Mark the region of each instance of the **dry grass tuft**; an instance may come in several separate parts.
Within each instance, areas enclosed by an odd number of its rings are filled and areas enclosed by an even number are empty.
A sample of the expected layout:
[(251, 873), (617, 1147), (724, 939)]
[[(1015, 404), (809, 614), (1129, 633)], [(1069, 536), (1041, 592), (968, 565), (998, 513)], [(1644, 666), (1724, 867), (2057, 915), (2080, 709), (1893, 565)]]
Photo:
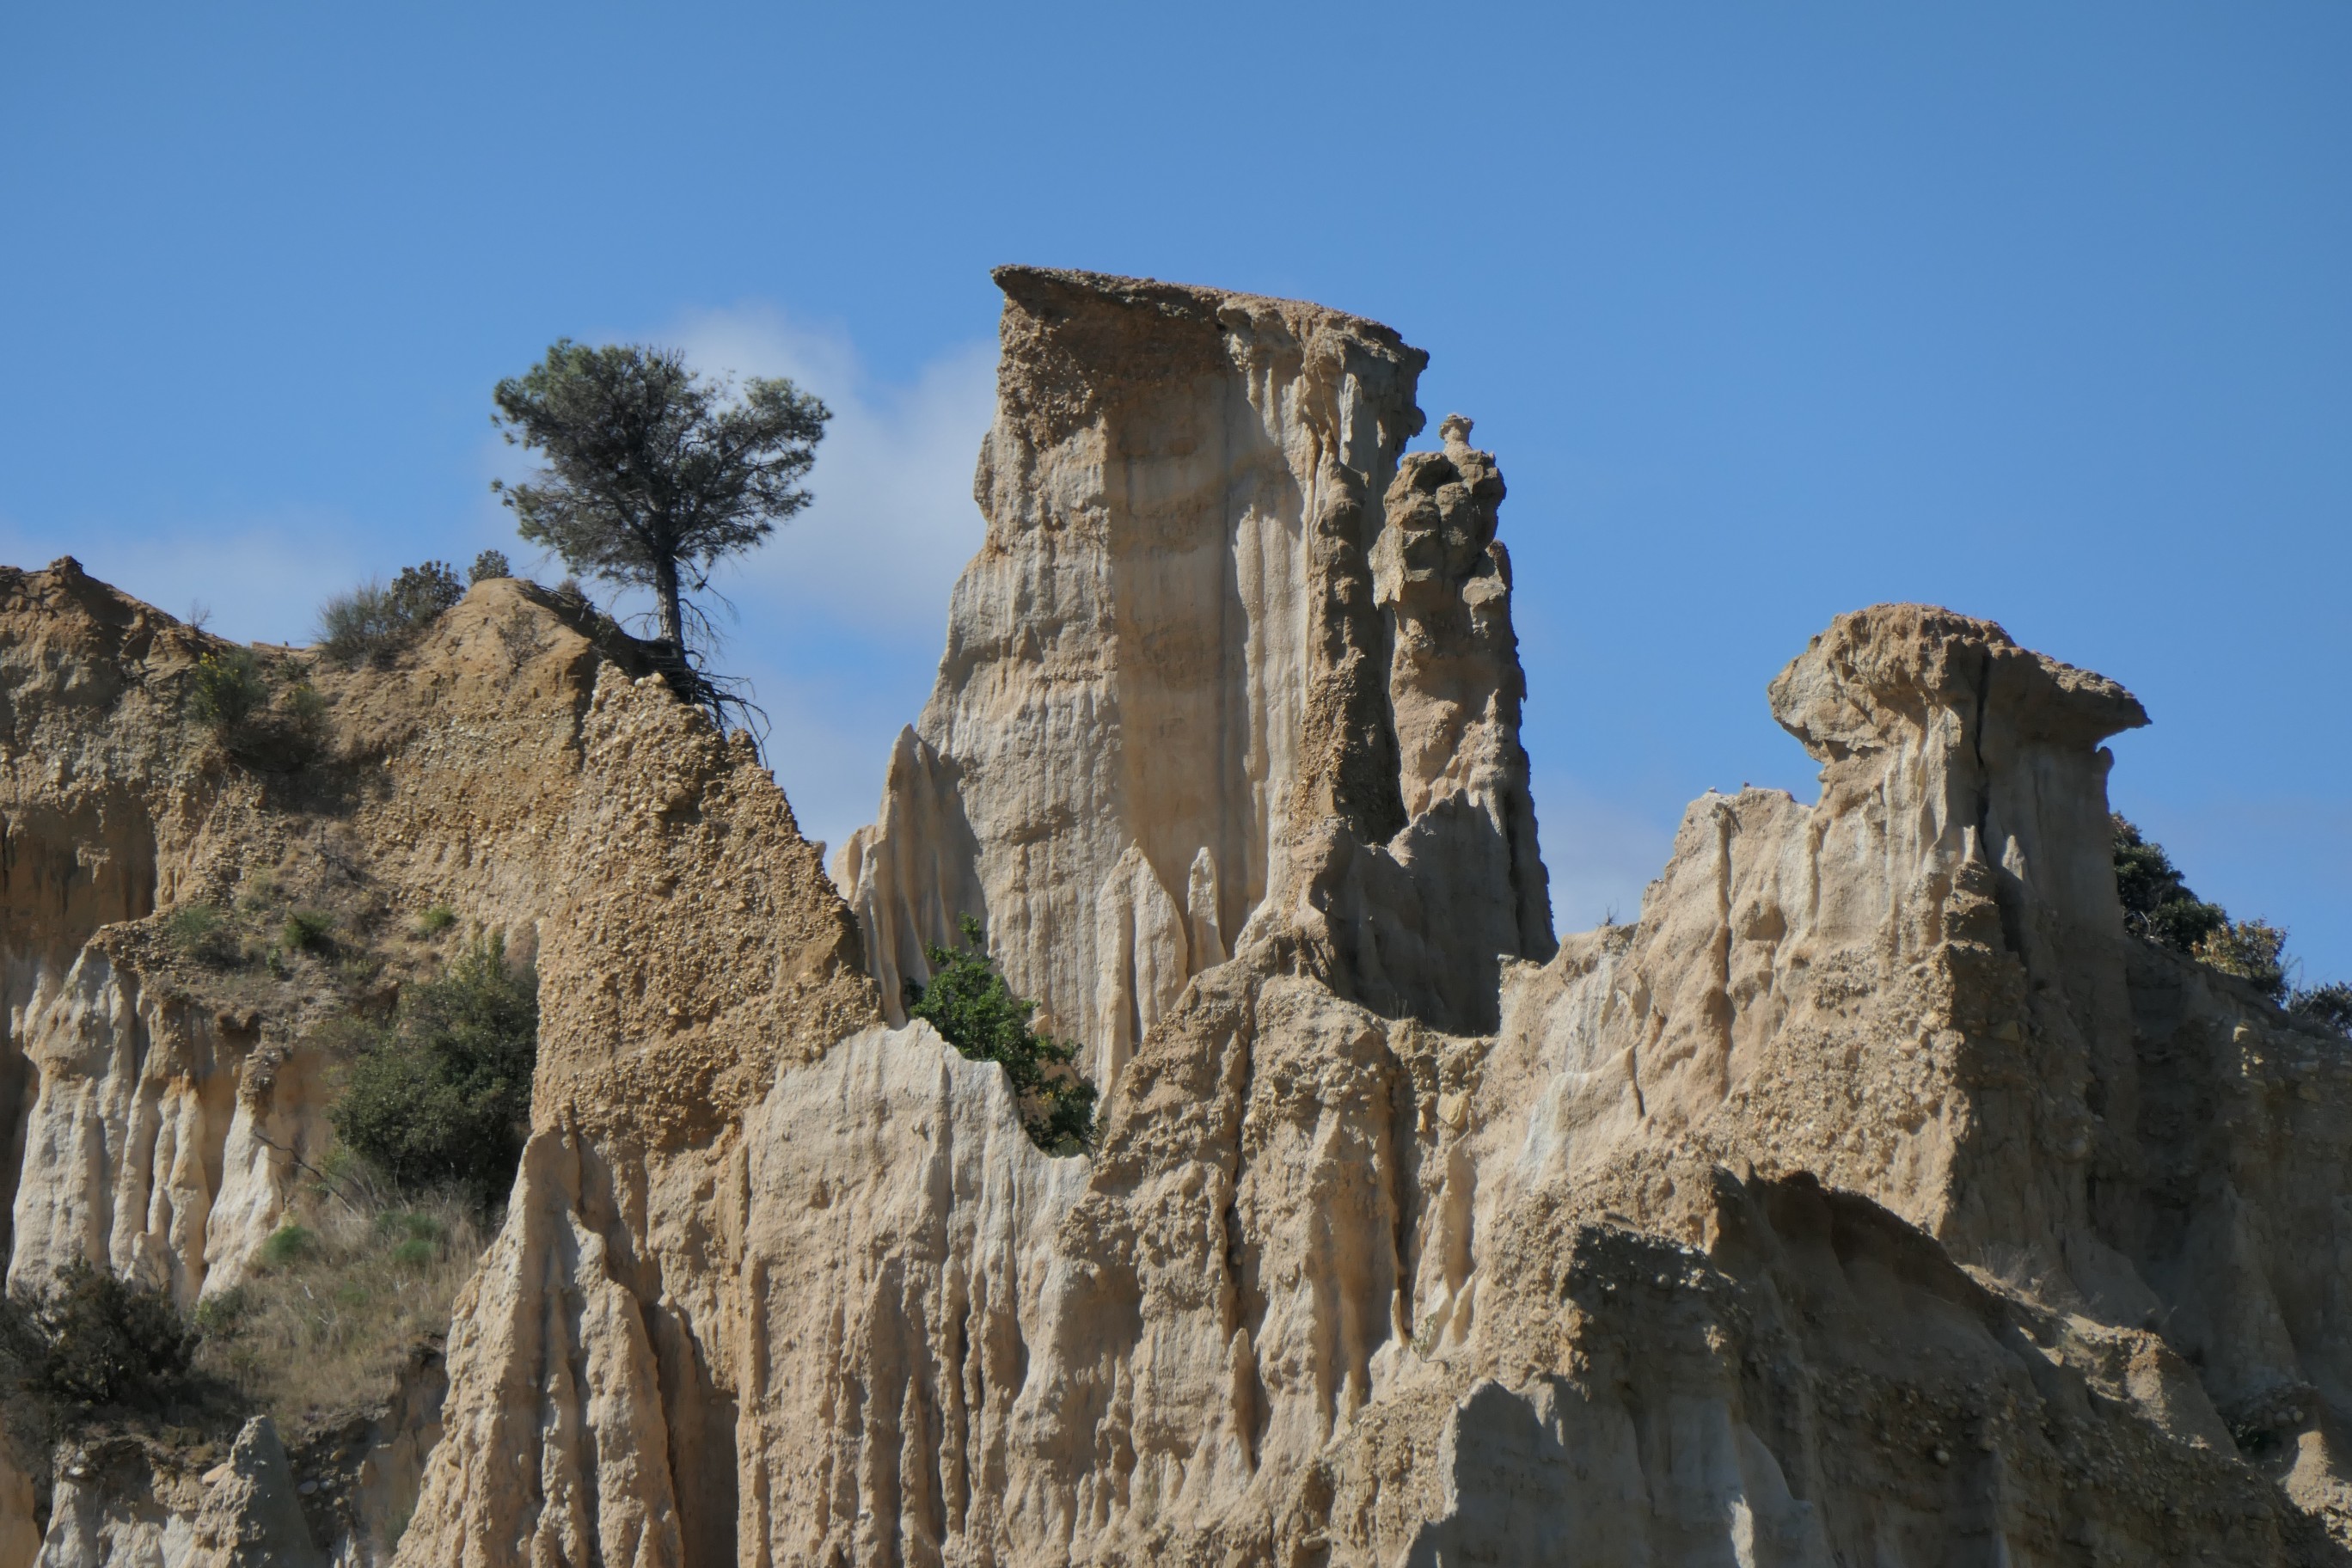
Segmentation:
[(197, 1312), (205, 1335), (197, 1365), (229, 1382), (258, 1407), (271, 1412), (289, 1436), (386, 1400), (413, 1345), (446, 1331), (455, 1298), (487, 1245), (483, 1228), (471, 1206), (451, 1198), (414, 1199), (346, 1182), (338, 1184), (342, 1196), (313, 1194), (306, 1213), (269, 1238), (246, 1283), (205, 1300)]

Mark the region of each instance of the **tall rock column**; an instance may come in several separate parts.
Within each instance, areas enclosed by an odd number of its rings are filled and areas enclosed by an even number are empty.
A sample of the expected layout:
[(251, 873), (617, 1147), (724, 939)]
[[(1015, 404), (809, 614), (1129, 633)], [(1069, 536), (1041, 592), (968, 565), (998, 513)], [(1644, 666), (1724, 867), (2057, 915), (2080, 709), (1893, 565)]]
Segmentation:
[(1492, 455), (1466, 445), (1472, 421), (1454, 414), (1443, 422), (1444, 450), (1407, 455), (1384, 498), (1385, 524), (1372, 551), (1376, 596), (1391, 652), (1380, 700), (1393, 754), (1365, 745), (1334, 747), (1335, 755), (1358, 768), (1394, 766), (1394, 829), (1380, 835), (1339, 803), (1297, 813), (1303, 841), (1286, 898), (1270, 901), (1257, 934), (1280, 954), (1276, 965), (1313, 973), (1340, 994), (1386, 1014), (1412, 1016), (1458, 1033), (1494, 1029), (1502, 957), (1549, 958), (1554, 951), (1549, 900), (1519, 728), (1525, 684), (1510, 616), (1510, 560), (1496, 533), (1505, 485)]
[[(1374, 781), (1372, 816), (1395, 821), (1392, 748), (1373, 671), (1383, 658), (1366, 559), (1380, 496), (1420, 417), (1412, 392), (1424, 357), (1383, 326), (1310, 305), (1091, 274), (1005, 268), (998, 415), (981, 453), (974, 494), (989, 522), (986, 542), (956, 586), (938, 687), (894, 756), (877, 823), (854, 836), (837, 861), (887, 1007), (928, 972), (923, 947), (950, 940), (960, 913), (979, 915), (1013, 986), (1045, 1003), (1047, 1025), (1090, 1046), (1097, 1075), (1110, 1078), (1193, 972), (1221, 958), (1279, 872), (1301, 752), (1335, 704), (1391, 760)], [(1334, 696), (1360, 666), (1363, 696)]]

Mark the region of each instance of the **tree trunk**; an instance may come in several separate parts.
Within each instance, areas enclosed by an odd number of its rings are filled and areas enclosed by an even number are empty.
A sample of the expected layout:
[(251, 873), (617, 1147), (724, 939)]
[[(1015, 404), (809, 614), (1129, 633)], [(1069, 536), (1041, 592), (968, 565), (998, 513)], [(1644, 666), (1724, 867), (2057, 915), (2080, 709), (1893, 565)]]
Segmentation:
[(665, 555), (655, 562), (655, 587), (657, 598), (661, 635), (682, 662), (685, 652), (679, 599), (679, 578), (677, 561)]

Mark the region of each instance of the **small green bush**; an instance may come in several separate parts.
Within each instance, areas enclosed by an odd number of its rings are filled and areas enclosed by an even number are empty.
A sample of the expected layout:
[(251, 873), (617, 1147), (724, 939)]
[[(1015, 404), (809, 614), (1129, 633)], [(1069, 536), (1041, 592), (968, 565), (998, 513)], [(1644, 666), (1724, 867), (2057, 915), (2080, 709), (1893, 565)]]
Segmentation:
[(2338, 983), (2305, 989), (2292, 983), (2300, 964), (2285, 956), (2287, 931), (2260, 919), (2234, 921), (2221, 906), (2202, 900), (2190, 890), (2163, 848), (2119, 814), (2111, 816), (2117, 888), (2127, 930), (2159, 945), (2196, 958), (2214, 969), (2250, 981), (2265, 994), (2296, 1015), (2352, 1037), (2352, 984)]
[(268, 706), (269, 696), (268, 687), (257, 656), (248, 647), (229, 647), (201, 657), (194, 669), (186, 702), (189, 718), (220, 734), (229, 733)]
[(506, 579), (514, 576), (509, 558), (502, 551), (488, 549), (478, 552), (468, 571), (467, 579), (469, 585), (490, 580)]
[(438, 935), (457, 924), (457, 915), (454, 909), (446, 904), (437, 903), (427, 907), (419, 916), (416, 924), (417, 934), (428, 937)]
[(2286, 931), (2259, 920), (2229, 921), (2200, 941), (2194, 951), (2197, 957), (2210, 966), (2250, 981), (2274, 1001), (2284, 1001), (2288, 991), (2288, 979), (2284, 954)]
[(281, 706), (290, 723), (314, 731), (323, 728), (328, 706), (324, 697), (306, 677), (289, 687), (281, 700)]
[(371, 580), (330, 599), (321, 608), (318, 630), (320, 649), (329, 658), (347, 667), (388, 662), (404, 643), (411, 629), (397, 617), (388, 589), (379, 581)]
[(163, 1291), (144, 1288), (79, 1260), (58, 1271), (50, 1289), (17, 1289), (0, 1303), (0, 1377), (10, 1386), (10, 1418), (51, 1438), (81, 1426), (99, 1411), (111, 1407), (154, 1412), (184, 1393), (199, 1336)]
[(906, 985), (908, 1016), (929, 1022), (963, 1057), (1002, 1064), (1019, 1104), (1024, 1130), (1037, 1146), (1055, 1154), (1080, 1152), (1092, 1148), (1097, 1088), (1069, 1068), (1076, 1049), (1029, 1028), (1036, 1003), (1014, 997), (985, 952), (982, 927), (968, 913), (959, 921), (963, 942), (955, 949), (930, 948), (926, 951), (933, 972), (927, 986)]
[(319, 636), (321, 651), (333, 661), (347, 667), (388, 665), (419, 632), (463, 597), (464, 589), (452, 568), (444, 563), (430, 560), (419, 566), (404, 568), (390, 586), (373, 579), (329, 600), (320, 613)]
[(437, 561), (427, 561), (420, 565), (401, 569), (389, 592), (394, 611), (412, 627), (421, 629), (463, 599), (465, 588), (449, 564)]
[(323, 952), (332, 946), (333, 921), (331, 916), (316, 910), (297, 910), (287, 915), (282, 931), (282, 942), (285, 949), (293, 952)]
[(424, 1211), (390, 1210), (377, 1215), (374, 1226), (380, 1234), (403, 1245), (413, 1240), (436, 1245), (446, 1236), (446, 1227), (437, 1216)]
[(407, 1192), (460, 1187), (486, 1205), (510, 1186), (528, 1128), (538, 1027), (537, 977), (532, 969), (509, 970), (501, 939), (494, 935), (477, 942), (436, 979), (404, 994), (395, 1024), (363, 1043), (329, 1115), (342, 1140)]
[(198, 1332), (206, 1339), (227, 1339), (235, 1336), (249, 1303), (247, 1289), (241, 1285), (204, 1297), (197, 1304), (193, 1319)]
[(198, 962), (218, 967), (227, 967), (239, 962), (243, 955), (236, 930), (223, 911), (212, 904), (200, 902), (182, 906), (167, 916), (163, 928), (166, 939), (184, 954)]
[(269, 1267), (283, 1268), (300, 1261), (314, 1249), (316, 1238), (312, 1231), (289, 1220), (265, 1239), (260, 1249), (260, 1259)]

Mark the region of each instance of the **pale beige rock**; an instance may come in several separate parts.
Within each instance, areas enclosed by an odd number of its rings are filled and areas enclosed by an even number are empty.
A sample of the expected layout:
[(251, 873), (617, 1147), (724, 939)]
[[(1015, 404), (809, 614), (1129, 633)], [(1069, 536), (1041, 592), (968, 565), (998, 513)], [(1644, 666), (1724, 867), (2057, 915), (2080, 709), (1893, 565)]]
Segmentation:
[[(8, 1279), (16, 1288), (46, 1283), (65, 1264), (82, 1259), (170, 1289), (184, 1305), (237, 1283), (328, 1146), (326, 1061), (307, 1033), (341, 1001), (246, 967), (229, 972), (192, 962), (160, 930), (175, 907), (200, 901), (225, 907), (271, 875), (354, 889), (361, 910), (394, 925), (439, 902), (529, 953), (544, 905), (545, 864), (579, 780), (579, 724), (599, 673), (615, 655), (573, 627), (544, 592), (505, 581), (480, 585), (391, 670), (310, 670), (326, 707), (325, 755), (301, 774), (231, 761), (184, 711), (192, 667), (228, 646), (91, 580), (69, 559), (37, 574), (0, 570), (0, 807), (7, 875), (0, 879), (0, 996), (10, 1026), (0, 1039), (0, 1192), (8, 1200)], [(63, 1561), (128, 1562), (194, 1552), (204, 1489), (163, 1477), (166, 1460), (101, 1444), (103, 1465), (58, 1480), (47, 1531)], [(363, 1450), (360, 1492), (340, 1514), (339, 1563), (380, 1561), (383, 1530), (411, 1503), (438, 1394), (403, 1387), (351, 1390), (354, 1409), (392, 1395)], [(0, 1563), (16, 1526), (14, 1485), (0, 1474)], [(222, 1503), (223, 1521), (251, 1510)]]
[[(364, 779), (356, 802), (278, 803), (268, 771), (229, 766), (182, 714), (191, 667), (226, 645), (93, 581), (68, 559), (41, 573), (0, 572), (0, 806), (13, 872), (0, 890), (0, 982), (12, 1026), (0, 1048), (0, 1115), (8, 1157), (0, 1173), (11, 1210), (8, 1279), (37, 1283), (77, 1258), (171, 1288), (184, 1302), (235, 1283), (327, 1139), (320, 1058), (302, 1039), (320, 1005), (299, 996), (238, 1002), (159, 937), (153, 914), (184, 902), (231, 902), (248, 877), (320, 858), (370, 888), (396, 919), (437, 902), (530, 950), (542, 902), (547, 849), (576, 783), (579, 712), (604, 659), (594, 647), (514, 582), (487, 583), (445, 616), (399, 670), (313, 671), (345, 774)], [(520, 619), (530, 640), (506, 635)]]
[[(2126, 940), (2112, 889), (2100, 738), (2143, 717), (2119, 688), (2019, 649), (1990, 624), (1908, 605), (1844, 616), (1773, 685), (1774, 710), (1825, 762), (1821, 805), (1758, 791), (1698, 803), (1640, 921), (1497, 972), (1497, 954), (1544, 953), (1493, 465), (1450, 420), (1444, 451), (1406, 456), (1386, 485), (1386, 532), (1307, 555), (1307, 612), (1331, 637), (1261, 647), (1255, 599), (1237, 643), (1215, 641), (1189, 573), (1263, 525), (1185, 437), (1302, 409), (1295, 447), (1341, 449), (1283, 373), (1233, 392), (1233, 367), (1275, 331), (1382, 343), (1361, 325), (1153, 286), (1013, 275), (1004, 405), (982, 472), (992, 539), (960, 591), (938, 698), (895, 752), (882, 815), (838, 863), (884, 1002), (978, 892), (1018, 984), (1039, 991), (1111, 1084), (1092, 1159), (1048, 1161), (1021, 1139), (1002, 1080), (916, 1029), (800, 1029), (743, 1004), (713, 1016), (712, 1047), (767, 1063), (692, 1137), (648, 1137), (611, 1074), (664, 1037), (656, 1016), (558, 1048), (565, 1108), (544, 1122), (454, 1357), (453, 1420), (403, 1562), (1124, 1563), (2332, 1562), (2333, 1423), (2287, 1301), (2307, 1302), (2314, 1358), (2330, 1342), (2333, 1255), (2297, 1277), (2239, 1181), (2337, 1190), (2335, 1133), (2278, 1127), (2273, 1107), (2333, 1107), (2315, 1058), (2307, 1098), (2251, 1097), (2243, 1133), (2213, 1138), (2200, 1196), (2162, 1222), (2115, 1178), (2181, 1167), (2145, 1096), (2191, 1094), (2179, 1041), (2212, 1037), (2207, 980)], [(1126, 711), (1190, 712), (1168, 680), (1130, 681), (1132, 649), (1192, 648), (1274, 713), (1304, 687), (1265, 798), (1139, 784)], [(850, 952), (790, 839), (725, 852), (723, 880), (797, 915), (747, 969), (832, 975)], [(549, 984), (576, 995), (688, 960), (663, 934), (573, 915), (576, 945)], [(651, 856), (686, 885), (690, 845), (575, 837), (582, 887), (615, 888)], [(590, 771), (626, 788), (631, 729), (672, 721), (605, 691)], [(2217, 1405), (2229, 1401), (2273, 1436), (2272, 1475), (2246, 1462)], [(760, 792), (710, 764), (700, 815), (732, 821)], [(2269, 1016), (2236, 1036), (2238, 1072), (2285, 1026)], [(1374, 468), (1339, 466), (1320, 493), (1366, 495)], [(2197, 1286), (2152, 1283), (2172, 1256), (2195, 1259)], [(2170, 1013), (2151, 1003), (2146, 967), (2182, 987)], [(1232, 857), (1199, 822), (1243, 822)]]
[(32, 1568), (41, 1545), (42, 1531), (37, 1510), (37, 1501), (34, 1478), (23, 1469), (11, 1444), (0, 1443), (0, 1568)]
[[(757, 763), (653, 685), (606, 668), (576, 714), (574, 769), (537, 833), (543, 1042), (531, 1139), (503, 1228), (452, 1324), (449, 1391), (401, 1564), (1200, 1564), (2343, 1563), (2347, 1256), (2336, 1239), (2352, 1089), (2340, 1043), (2305, 1032), (2240, 984), (2126, 938), (2114, 896), (2102, 739), (2145, 718), (2120, 687), (2019, 648), (1992, 624), (1912, 605), (1843, 616), (1771, 684), (1772, 710), (1824, 764), (1817, 804), (1762, 790), (1701, 797), (1634, 923), (1550, 943), (1527, 789), (1495, 466), (1450, 419), (1441, 452), (1401, 453), (1418, 358), (1381, 329), (1308, 307), (1075, 275), (1013, 272), (1003, 401), (982, 474), (991, 541), (961, 586), (935, 702), (894, 752), (880, 818), (844, 848), (838, 898)], [(1053, 1160), (1028, 1143), (1001, 1072), (885, 1014), (975, 894), (1012, 968), (1109, 1082), (1093, 1155)], [(199, 1508), (82, 1483), (58, 1507), (84, 1539), (185, 1527)], [(1170, 741), (1207, 714), (1242, 738), (1243, 786)]]
[[(1097, 275), (1006, 268), (999, 405), (974, 484), (989, 535), (956, 588), (939, 682), (922, 717), (892, 757), (878, 820), (845, 845), (835, 871), (857, 916), (888, 1016), (962, 912), (983, 916), (1009, 980), (1110, 1076), (1180, 983), (1243, 942), (1254, 910), (1278, 902), (1285, 935), (1340, 881), (1335, 918), (1314, 915), (1303, 962), (1382, 1007), (1492, 1026), (1494, 957), (1550, 952), (1549, 909), (1517, 740), (1519, 679), (1507, 610), (1507, 563), (1492, 538), (1502, 486), (1490, 459), (1462, 446), (1398, 462), (1422, 419), (1412, 395), (1424, 356), (1374, 322), (1295, 302)], [(1409, 803), (1400, 795), (1399, 732), (1413, 745)]]

